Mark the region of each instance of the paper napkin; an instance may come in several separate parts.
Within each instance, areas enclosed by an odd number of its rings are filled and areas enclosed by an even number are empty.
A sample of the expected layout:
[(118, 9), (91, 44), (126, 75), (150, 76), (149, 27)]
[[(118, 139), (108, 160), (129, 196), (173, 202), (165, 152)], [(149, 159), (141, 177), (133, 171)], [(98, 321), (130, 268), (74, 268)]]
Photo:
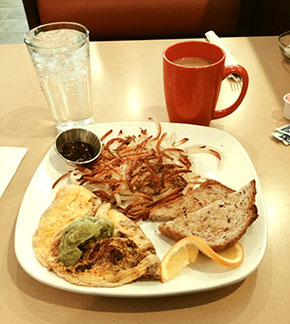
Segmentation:
[(220, 47), (224, 50), (226, 54), (225, 63), (226, 66), (234, 65), (238, 65), (238, 63), (234, 56), (233, 56), (231, 52), (222, 42), (220, 38), (216, 35), (214, 31), (209, 31), (204, 34), (209, 42), (214, 44)]
[(27, 148), (15, 147), (0, 147), (0, 199), (4, 192), (14, 175), (18, 167), (25, 155), (27, 151)]

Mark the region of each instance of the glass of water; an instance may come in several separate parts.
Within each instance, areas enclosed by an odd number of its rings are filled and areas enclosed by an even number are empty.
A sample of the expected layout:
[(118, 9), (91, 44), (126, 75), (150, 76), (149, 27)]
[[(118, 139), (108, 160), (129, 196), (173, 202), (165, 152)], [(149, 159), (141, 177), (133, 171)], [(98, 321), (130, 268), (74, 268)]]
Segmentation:
[(76, 23), (66, 22), (59, 22), (42, 25), (30, 30), (26, 35), (24, 39), (30, 54), (41, 86), (52, 114), (55, 120), (56, 126), (59, 131), (75, 127), (81, 127), (93, 123), (93, 114), (91, 102), (91, 76), (90, 65), (89, 42), (89, 32), (86, 27)]

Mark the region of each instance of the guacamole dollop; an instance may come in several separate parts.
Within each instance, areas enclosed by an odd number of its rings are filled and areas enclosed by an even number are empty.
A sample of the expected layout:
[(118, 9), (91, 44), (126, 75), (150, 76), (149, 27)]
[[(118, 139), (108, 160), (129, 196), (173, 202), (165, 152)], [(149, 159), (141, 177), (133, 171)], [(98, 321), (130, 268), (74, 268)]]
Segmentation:
[(85, 216), (70, 223), (65, 227), (62, 235), (61, 240), (59, 247), (59, 263), (65, 266), (74, 266), (78, 262), (82, 255), (81, 246), (86, 244), (104, 238), (108, 238), (113, 235), (114, 227), (111, 221), (105, 219), (92, 217), (90, 216)]

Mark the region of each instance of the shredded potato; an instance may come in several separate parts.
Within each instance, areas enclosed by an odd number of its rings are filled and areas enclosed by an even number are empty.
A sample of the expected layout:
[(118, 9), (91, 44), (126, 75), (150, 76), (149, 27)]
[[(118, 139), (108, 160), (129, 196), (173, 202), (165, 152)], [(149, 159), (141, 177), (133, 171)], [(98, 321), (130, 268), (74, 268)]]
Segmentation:
[(60, 177), (61, 181), (65, 176), (69, 176), (71, 181), (87, 187), (104, 201), (109, 202), (127, 216), (134, 220), (147, 219), (151, 208), (182, 196), (187, 189), (201, 183), (204, 179), (196, 172), (191, 155), (197, 152), (206, 152), (214, 155), (220, 160), (222, 159), (221, 154), (212, 148), (208, 148), (204, 145), (200, 145), (189, 148), (181, 148), (189, 140), (186, 138), (176, 141), (174, 133), (169, 136), (167, 133), (162, 133), (161, 124), (152, 118), (148, 118), (156, 123), (157, 131), (157, 136), (147, 134), (147, 130), (140, 129), (139, 135), (124, 135), (121, 130), (116, 137), (107, 138), (113, 134), (113, 130), (110, 130), (101, 137), (103, 148), (101, 153), (98, 159), (92, 163), (83, 167), (78, 167), (74, 170)]

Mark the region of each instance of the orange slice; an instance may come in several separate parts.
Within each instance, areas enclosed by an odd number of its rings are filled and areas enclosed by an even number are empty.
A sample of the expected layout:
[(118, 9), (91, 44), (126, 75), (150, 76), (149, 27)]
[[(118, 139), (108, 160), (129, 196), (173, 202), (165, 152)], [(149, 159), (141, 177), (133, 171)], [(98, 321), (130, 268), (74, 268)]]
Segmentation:
[(169, 250), (164, 257), (161, 262), (162, 275), (161, 276), (161, 282), (167, 281), (173, 278), (183, 271), (184, 268), (190, 263), (194, 263), (198, 255), (199, 251), (198, 247), (194, 244), (192, 244), (192, 240), (188, 237), (183, 239), (182, 239), (173, 245)]
[(236, 267), (240, 265), (243, 261), (244, 257), (244, 251), (242, 245), (238, 242), (233, 246), (223, 251), (218, 253), (213, 250), (204, 240), (199, 237), (195, 236), (191, 236), (182, 239), (175, 243), (169, 250), (164, 257), (161, 262), (162, 273), (161, 278), (161, 282), (165, 282), (173, 278), (183, 271), (186, 266), (191, 263), (194, 263), (197, 257), (200, 249), (200, 251), (204, 254), (210, 258), (226, 266), (232, 267)]
[(204, 240), (199, 237), (195, 236), (193, 236), (189, 238), (191, 238), (196, 246), (198, 247), (201, 252), (210, 258), (226, 266), (233, 267), (238, 267), (243, 262), (244, 256), (244, 250), (241, 244), (238, 242), (234, 245), (218, 253), (213, 250)]

